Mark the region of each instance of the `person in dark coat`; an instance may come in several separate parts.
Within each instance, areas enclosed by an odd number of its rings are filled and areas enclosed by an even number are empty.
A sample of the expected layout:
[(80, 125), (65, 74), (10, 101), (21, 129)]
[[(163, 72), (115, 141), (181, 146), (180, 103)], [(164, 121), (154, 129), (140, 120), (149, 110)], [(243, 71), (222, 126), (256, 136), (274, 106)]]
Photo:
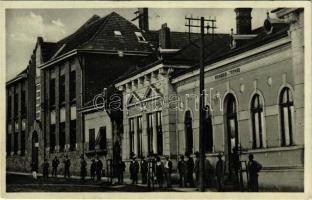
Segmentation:
[(91, 161), (90, 170), (90, 174), (91, 180), (94, 180), (95, 178), (96, 166), (95, 159), (92, 159)]
[(103, 164), (101, 160), (100, 160), (98, 156), (96, 157), (95, 166), (96, 166), (95, 169), (96, 169), (97, 181), (101, 181), (102, 174)]
[(83, 155), (81, 155), (80, 160), (80, 172), (81, 180), (83, 180), (84, 182), (85, 178), (85, 177), (87, 173), (87, 162), (85, 160)]
[(185, 167), (186, 163), (185, 165), (184, 156), (182, 155), (181, 154), (180, 159), (178, 162), (178, 167), (177, 165), (179, 176), (179, 185), (180, 187), (184, 187), (186, 185), (185, 172), (186, 172)]
[(130, 179), (132, 179), (132, 184), (136, 184), (138, 183), (138, 179), (139, 165), (137, 161), (135, 156), (133, 156), (132, 159), (132, 161), (131, 161), (129, 169), (130, 173)]
[(70, 178), (70, 167), (71, 163), (69, 157), (68, 159), (68, 155), (65, 155), (65, 158), (63, 162), (64, 164), (64, 178)]
[(122, 180), (124, 179), (123, 175), (125, 171), (125, 164), (122, 160), (121, 158), (118, 162), (119, 175), (118, 176), (118, 184), (123, 184), (124, 181)]
[(223, 191), (223, 187), (225, 171), (225, 163), (222, 159), (222, 155), (220, 153), (218, 156), (218, 160), (216, 164), (216, 169), (215, 174), (217, 179), (217, 183), (218, 191)]
[(33, 177), (33, 179), (37, 180), (38, 165), (38, 163), (34, 161), (32, 161), (30, 165)]
[(48, 179), (49, 167), (49, 163), (47, 159), (44, 159), (44, 162), (42, 166), (43, 168), (43, 176), (44, 180)]
[(140, 170), (142, 178), (142, 184), (146, 184), (147, 182), (147, 176), (148, 168), (148, 164), (144, 157), (144, 156), (141, 157)]
[(164, 167), (162, 162), (161, 161), (159, 156), (157, 156), (156, 161), (156, 179), (158, 184), (161, 189), (163, 185), (163, 183)]
[(191, 158), (190, 154), (187, 154), (187, 157), (188, 159), (186, 163), (187, 167), (187, 183), (188, 183), (190, 187), (194, 187), (194, 181), (193, 177), (194, 167), (194, 161), (192, 157)]
[(168, 188), (172, 187), (171, 186), (171, 180), (172, 166), (172, 162), (169, 158), (169, 156), (166, 156), (166, 160), (164, 166), (164, 170), (166, 183)]
[(247, 166), (249, 178), (249, 181), (248, 185), (249, 187), (249, 191), (254, 192), (258, 192), (258, 174), (262, 168), (262, 165), (253, 159), (253, 154), (250, 154), (249, 157), (248, 165)]
[(199, 170), (200, 172), (199, 167), (200, 167), (199, 164), (200, 166), (199, 152), (197, 152), (199, 151), (195, 152), (195, 158), (196, 156), (195, 161), (195, 165), (194, 169), (196, 180), (196, 184), (199, 185)]
[(55, 157), (52, 161), (52, 177), (57, 177), (57, 170), (58, 166), (60, 163), (59, 159), (58, 159), (56, 155)]

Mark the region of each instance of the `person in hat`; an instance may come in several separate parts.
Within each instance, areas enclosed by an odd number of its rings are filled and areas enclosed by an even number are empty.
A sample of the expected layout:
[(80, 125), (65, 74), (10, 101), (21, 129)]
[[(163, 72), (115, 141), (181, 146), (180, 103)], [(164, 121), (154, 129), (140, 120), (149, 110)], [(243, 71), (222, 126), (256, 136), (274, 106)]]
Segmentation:
[(142, 184), (146, 184), (147, 183), (147, 179), (148, 165), (147, 161), (146, 161), (144, 156), (142, 156), (141, 159), (140, 168), (142, 179)]
[(44, 159), (44, 163), (42, 164), (43, 170), (43, 176), (44, 180), (47, 180), (48, 179), (49, 167), (49, 163), (47, 159)]
[(249, 178), (249, 184), (248, 182), (249, 191), (254, 192), (258, 192), (258, 174), (262, 168), (262, 165), (258, 162), (254, 160), (254, 158), (253, 154), (250, 154), (249, 157), (249, 159), (247, 167)]
[(70, 167), (71, 163), (69, 157), (68, 159), (68, 155), (65, 155), (65, 158), (63, 162), (64, 164), (64, 178), (70, 178)]
[(178, 166), (177, 167), (179, 175), (179, 185), (180, 187), (184, 187), (186, 185), (185, 172), (186, 171), (185, 168), (186, 164), (185, 163), (184, 156), (182, 155), (181, 154), (180, 159), (178, 162)]
[(156, 159), (156, 180), (159, 186), (159, 188), (162, 188), (163, 184), (163, 183), (164, 167), (162, 162), (159, 156), (157, 156)]
[(100, 160), (98, 156), (96, 158), (95, 165), (97, 180), (97, 181), (101, 181), (102, 174), (103, 164), (101, 160)]
[(60, 162), (57, 156), (55, 156), (55, 157), (52, 161), (52, 177), (57, 177), (57, 170), (58, 166), (60, 163)]
[(87, 162), (85, 160), (83, 155), (81, 155), (80, 158), (80, 172), (81, 180), (84, 181), (85, 179), (86, 173), (87, 175), (87, 170), (86, 165), (87, 167)]
[(190, 154), (188, 153), (186, 153), (187, 159), (186, 164), (187, 168), (186, 172), (187, 178), (187, 183), (188, 183), (190, 187), (194, 187), (194, 181), (193, 177), (194, 167), (194, 161)]
[(131, 161), (129, 169), (130, 173), (130, 179), (132, 179), (132, 184), (138, 184), (138, 179), (139, 165), (136, 159), (136, 158), (135, 154), (133, 157), (132, 155), (132, 161)]
[(90, 174), (91, 180), (94, 180), (95, 179), (96, 165), (95, 160), (96, 159), (92, 158), (90, 168)]
[(200, 165), (199, 153), (197, 150), (195, 153), (195, 158), (196, 156), (195, 161), (195, 165), (194, 169), (196, 180), (196, 184), (199, 185), (199, 170), (200, 172), (199, 167), (200, 169), (199, 165)]
[(171, 186), (171, 180), (172, 166), (172, 162), (169, 157), (170, 156), (166, 156), (166, 158), (164, 166), (164, 170), (166, 183), (168, 188), (172, 187)]
[(218, 156), (218, 160), (216, 164), (216, 170), (215, 174), (217, 179), (217, 183), (218, 191), (222, 191), (223, 189), (223, 184), (225, 172), (225, 163), (222, 159), (222, 156), (219, 152)]

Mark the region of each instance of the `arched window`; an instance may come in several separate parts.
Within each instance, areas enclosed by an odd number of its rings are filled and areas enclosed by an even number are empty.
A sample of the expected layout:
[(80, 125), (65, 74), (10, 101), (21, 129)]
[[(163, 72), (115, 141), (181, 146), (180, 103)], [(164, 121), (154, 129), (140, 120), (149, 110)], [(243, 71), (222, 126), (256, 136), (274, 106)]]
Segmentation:
[(190, 111), (186, 111), (185, 114), (185, 121), (184, 119), (185, 127), (185, 134), (186, 132), (185, 136), (186, 140), (185, 138), (186, 149), (186, 153), (191, 153), (189, 154), (193, 153), (193, 137), (192, 120), (191, 113)]
[(251, 107), (252, 125), (252, 147), (253, 149), (266, 147), (265, 140), (265, 133), (264, 120), (263, 107), (263, 103), (259, 95), (260, 94), (255, 94), (252, 99), (251, 103)]
[(283, 89), (280, 95), (280, 99), (281, 127), (281, 146), (288, 146), (293, 145), (293, 130), (292, 132), (293, 120), (294, 110), (293, 97), (291, 92), (289, 88), (288, 89), (287, 87)]
[(228, 143), (229, 141), (229, 149), (233, 151), (233, 148), (237, 148), (238, 146), (238, 140), (237, 115), (236, 102), (235, 98), (232, 94), (228, 94), (226, 98), (226, 111), (227, 125), (228, 139), (229, 137)]
[(205, 129), (206, 133), (205, 146), (205, 152), (212, 152), (213, 150), (213, 135), (212, 118), (211, 111), (209, 106), (206, 106), (205, 119)]

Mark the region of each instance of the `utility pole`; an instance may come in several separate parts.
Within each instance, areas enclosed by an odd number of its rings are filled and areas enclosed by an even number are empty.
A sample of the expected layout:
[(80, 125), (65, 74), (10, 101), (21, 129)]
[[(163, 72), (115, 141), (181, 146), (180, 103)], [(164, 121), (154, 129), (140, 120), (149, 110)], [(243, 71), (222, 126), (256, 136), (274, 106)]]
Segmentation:
[[(205, 27), (207, 30), (207, 34), (210, 28), (211, 30), (212, 28), (212, 33), (214, 33), (214, 29), (216, 29), (215, 24), (216, 20), (214, 19), (204, 19), (204, 17), (198, 18), (190, 18), (186, 17), (185, 19), (188, 20), (188, 24), (184, 25), (189, 28), (189, 32), (191, 29), (191, 27), (199, 27), (200, 29), (200, 58), (199, 56), (200, 62), (199, 61), (200, 67), (200, 81), (199, 85), (200, 95), (200, 100), (199, 105), (200, 103), (199, 122), (200, 131), (199, 138), (199, 157), (200, 161), (199, 166), (199, 183), (200, 181), (199, 190), (202, 192), (206, 191), (205, 190), (205, 145), (206, 141), (205, 134), (205, 115), (206, 111), (205, 100), (204, 77), (204, 70), (205, 48)], [(200, 26), (191, 24), (191, 21), (200, 21)], [(207, 24), (209, 25), (205, 25), (205, 21)]]

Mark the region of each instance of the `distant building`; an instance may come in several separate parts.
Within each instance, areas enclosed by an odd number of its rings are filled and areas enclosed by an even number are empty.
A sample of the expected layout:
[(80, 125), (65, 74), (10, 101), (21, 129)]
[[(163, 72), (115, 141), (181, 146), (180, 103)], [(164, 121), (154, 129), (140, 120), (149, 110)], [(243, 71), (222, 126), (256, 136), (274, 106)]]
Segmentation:
[[(251, 29), (251, 8), (236, 8), (236, 34), (218, 34), (214, 36), (206, 36), (205, 41), (207, 47), (205, 56), (206, 60), (205, 64), (206, 114), (206, 136), (205, 145), (206, 157), (214, 167), (219, 153), (223, 153), (226, 164), (227, 180), (228, 184), (239, 176), (234, 169), (235, 156), (239, 156), (241, 161), (248, 161), (248, 153), (253, 153), (256, 160), (263, 164), (263, 169), (260, 173), (259, 180), (260, 188), (279, 191), (303, 191), (304, 185), (304, 126), (303, 122), (304, 106), (304, 44), (303, 9), (278, 9), (271, 11), (277, 14), (278, 19), (272, 19), (268, 16), (261, 28)], [(156, 153), (162, 156), (169, 155), (176, 159), (179, 154), (189, 153), (193, 155), (199, 148), (199, 76), (198, 57), (199, 53), (198, 40), (169, 56), (165, 57), (145, 67), (120, 78), (115, 85), (123, 94), (124, 111), (123, 116), (122, 157), (129, 159), (132, 153), (147, 156), (151, 153)]]

